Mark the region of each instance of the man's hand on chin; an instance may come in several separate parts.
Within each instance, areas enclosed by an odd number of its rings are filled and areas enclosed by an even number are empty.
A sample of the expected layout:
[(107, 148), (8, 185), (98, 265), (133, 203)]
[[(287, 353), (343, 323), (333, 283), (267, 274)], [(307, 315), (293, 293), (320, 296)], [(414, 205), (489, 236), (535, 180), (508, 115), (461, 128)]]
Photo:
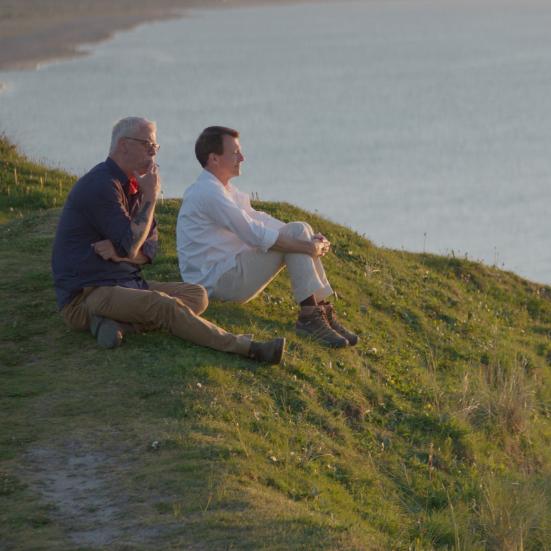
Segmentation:
[(148, 164), (145, 171), (142, 173), (134, 172), (134, 176), (136, 179), (140, 189), (144, 192), (144, 194), (153, 198), (156, 198), (160, 191), (160, 179), (158, 171), (158, 166), (152, 159)]

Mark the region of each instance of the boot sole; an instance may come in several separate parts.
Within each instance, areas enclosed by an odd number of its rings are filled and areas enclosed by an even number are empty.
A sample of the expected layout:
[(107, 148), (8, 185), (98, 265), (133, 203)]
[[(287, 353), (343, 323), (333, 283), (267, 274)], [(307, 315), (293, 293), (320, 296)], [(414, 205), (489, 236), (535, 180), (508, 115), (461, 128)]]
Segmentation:
[(277, 364), (281, 363), (285, 350), (286, 343), (286, 339), (283, 337), (278, 339), (278, 347), (275, 352), (274, 357), (274, 365)]
[(338, 341), (334, 342), (327, 341), (321, 338), (318, 338), (313, 335), (310, 332), (299, 329), (294, 330), (298, 336), (304, 337), (308, 338), (314, 342), (321, 344), (330, 348), (343, 348), (348, 347), (350, 343), (347, 339), (343, 337), (341, 342)]

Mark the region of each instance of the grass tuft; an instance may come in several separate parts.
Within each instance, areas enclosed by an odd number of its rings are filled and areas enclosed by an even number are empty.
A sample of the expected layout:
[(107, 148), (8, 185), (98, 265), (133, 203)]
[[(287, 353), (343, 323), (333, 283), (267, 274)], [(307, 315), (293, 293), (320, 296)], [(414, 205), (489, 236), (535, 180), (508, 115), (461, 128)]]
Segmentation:
[(493, 361), (487, 364), (480, 364), (477, 370), (469, 369), (464, 373), (462, 393), (460, 400), (460, 404), (465, 415), (475, 426), (485, 428), (490, 432), (496, 432), (505, 438), (511, 436), (517, 438), (526, 432), (530, 424), (530, 420), (537, 409), (537, 400), (533, 385), (527, 372), (524, 363), (516, 359), (512, 361)]

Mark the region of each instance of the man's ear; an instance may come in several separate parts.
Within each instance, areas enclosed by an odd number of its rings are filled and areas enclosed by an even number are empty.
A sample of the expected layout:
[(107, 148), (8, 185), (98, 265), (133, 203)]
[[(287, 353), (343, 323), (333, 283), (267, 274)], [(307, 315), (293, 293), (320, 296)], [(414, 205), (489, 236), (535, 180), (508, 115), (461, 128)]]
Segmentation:
[(127, 153), (128, 149), (128, 144), (127, 140), (123, 137), (120, 137), (117, 143), (117, 149), (122, 152), (125, 153)]
[(207, 166), (212, 166), (212, 165), (216, 166), (218, 163), (218, 156), (216, 153), (212, 152), (208, 155)]

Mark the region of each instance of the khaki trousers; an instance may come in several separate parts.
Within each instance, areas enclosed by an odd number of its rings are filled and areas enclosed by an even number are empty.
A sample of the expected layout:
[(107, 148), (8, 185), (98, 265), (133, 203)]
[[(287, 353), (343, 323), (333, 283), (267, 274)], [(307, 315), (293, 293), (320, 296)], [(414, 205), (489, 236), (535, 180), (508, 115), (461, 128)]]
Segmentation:
[(69, 304), (63, 308), (61, 314), (68, 326), (77, 330), (88, 330), (91, 316), (96, 315), (133, 325), (140, 331), (164, 329), (176, 336), (196, 344), (222, 351), (247, 356), (250, 346), (250, 335), (237, 335), (227, 332), (199, 315), (206, 309), (208, 302), (206, 291), (202, 286), (179, 282), (164, 283), (158, 282), (149, 282), (149, 290), (132, 289), (119, 286), (93, 287), (86, 288)]
[[(313, 295), (318, 302), (323, 300), (334, 292), (328, 281), (320, 258), (313, 258), (309, 255), (297, 253), (287, 253), (270, 250), (265, 253), (252, 248), (239, 254), (236, 258), (236, 266), (222, 275), (216, 284), (212, 294), (212, 298), (243, 303), (247, 302), (257, 296), (277, 275), (286, 265), (288, 270), (295, 300), (299, 303)], [(285, 225), (280, 231), (297, 239), (310, 240), (314, 234), (310, 225), (304, 222), (292, 222)]]

